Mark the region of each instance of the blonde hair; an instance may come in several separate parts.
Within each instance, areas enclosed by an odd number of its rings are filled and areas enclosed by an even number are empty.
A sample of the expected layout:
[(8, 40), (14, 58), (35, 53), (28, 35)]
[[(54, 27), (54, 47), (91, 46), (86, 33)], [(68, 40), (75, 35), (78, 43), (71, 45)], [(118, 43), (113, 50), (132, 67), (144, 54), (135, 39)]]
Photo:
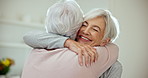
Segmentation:
[(47, 12), (47, 16), (45, 22), (45, 28), (48, 33), (53, 33), (62, 35), (67, 36), (74, 39), (78, 30), (81, 26), (83, 21), (83, 13), (80, 7), (76, 2), (77, 1), (71, 0), (66, 0), (68, 1), (63, 1), (56, 3), (49, 8)]
[(101, 9), (97, 8), (99, 9), (94, 9), (89, 12), (88, 13), (84, 15), (84, 21), (94, 18), (98, 17), (99, 16), (104, 16), (105, 17), (106, 25), (105, 30), (105, 34), (103, 38), (103, 39), (110, 38), (112, 43), (113, 42), (114, 42), (118, 36), (119, 34), (119, 24), (116, 18), (112, 15), (110, 11), (102, 9)]

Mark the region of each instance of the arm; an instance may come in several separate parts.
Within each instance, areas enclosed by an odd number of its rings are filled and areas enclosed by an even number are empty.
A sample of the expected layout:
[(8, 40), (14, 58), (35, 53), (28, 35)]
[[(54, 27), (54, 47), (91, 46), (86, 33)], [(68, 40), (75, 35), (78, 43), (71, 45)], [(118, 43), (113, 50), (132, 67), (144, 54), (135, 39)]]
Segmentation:
[(23, 38), (23, 39), (25, 43), (33, 48), (44, 48), (49, 49), (56, 48), (60, 48), (64, 46), (64, 42), (69, 38), (67, 37), (66, 37), (54, 34), (50, 33), (43, 32), (41, 31), (32, 31), (27, 33), (26, 33)]
[[(33, 32), (29, 32), (25, 34), (23, 38), (25, 43), (30, 46), (34, 48), (43, 48), (48, 49), (57, 48), (66, 47), (78, 54), (79, 58), (79, 62), (81, 66), (82, 64), (82, 51), (84, 55), (85, 53), (85, 63), (87, 63), (87, 65), (90, 64), (88, 60), (90, 59), (92, 60), (91, 63), (96, 59), (97, 59), (97, 54), (95, 49), (90, 46), (86, 45), (83, 45), (73, 40), (69, 39), (66, 37), (55, 34), (43, 32), (41, 31), (31, 31)], [(70, 47), (69, 44), (72, 44)], [(89, 56), (92, 58), (87, 57)]]
[[(50, 33), (48, 33), (40, 31), (34, 31), (30, 32), (26, 34), (25, 35), (23, 38), (25, 43), (30, 46), (34, 48), (43, 48), (50, 49), (55, 48), (64, 47), (64, 46), (77, 53), (78, 55), (78, 60), (80, 65), (83, 65), (83, 62), (87, 67), (89, 63), (90, 64), (97, 60), (98, 56), (98, 54), (94, 48), (88, 45), (82, 44), (79, 43), (73, 40), (71, 40), (66, 37), (65, 37), (58, 35)], [(85, 57), (84, 60), (86, 62), (81, 61), (83, 60), (83, 56)], [(92, 61), (89, 61), (90, 60)]]

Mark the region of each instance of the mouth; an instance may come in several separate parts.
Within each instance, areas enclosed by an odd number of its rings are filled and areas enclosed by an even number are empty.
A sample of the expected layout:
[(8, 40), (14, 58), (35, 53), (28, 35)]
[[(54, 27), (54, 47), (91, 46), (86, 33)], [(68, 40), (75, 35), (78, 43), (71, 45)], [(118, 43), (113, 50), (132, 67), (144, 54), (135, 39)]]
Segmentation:
[(85, 42), (92, 41), (92, 40), (85, 36), (81, 35), (79, 35), (79, 40)]

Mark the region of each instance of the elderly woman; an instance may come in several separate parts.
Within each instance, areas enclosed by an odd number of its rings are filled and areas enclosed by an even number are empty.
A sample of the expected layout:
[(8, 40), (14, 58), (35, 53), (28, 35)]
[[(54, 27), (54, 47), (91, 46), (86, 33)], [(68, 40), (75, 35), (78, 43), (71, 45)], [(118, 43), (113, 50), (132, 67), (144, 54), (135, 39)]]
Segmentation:
[(49, 8), (47, 11), (45, 24), (46, 32), (50, 34), (51, 33), (52, 33), (64, 36), (69, 37), (72, 39), (75, 39), (77, 31), (78, 31), (81, 26), (83, 21), (84, 21), (83, 18), (83, 12), (80, 7), (75, 0), (63, 0), (62, 2), (62, 0), (54, 4), (50, 7)]
[[(115, 69), (109, 68), (111, 69), (118, 72), (112, 73), (107, 72), (107, 74), (102, 73), (104, 72), (114, 63), (116, 62), (118, 54), (118, 47), (112, 43), (108, 43), (116, 39), (116, 38), (118, 34), (116, 20), (108, 11), (100, 9), (96, 9), (86, 14), (83, 24), (78, 33), (76, 38), (77, 42), (73, 40), (68, 39), (62, 36), (56, 35), (53, 37), (45, 33), (35, 33), (29, 34), (24, 37), (25, 42), (29, 45), (35, 48), (39, 47), (40, 48), (47, 48), (51, 49), (52, 48), (48, 46), (54, 44), (54, 48), (60, 47), (64, 46), (69, 48), (70, 50), (66, 48), (57, 49), (50, 51), (43, 49), (34, 49), (31, 54), (29, 60), (26, 65), (25, 67), (26, 69), (22, 72), (26, 72), (22, 74), (23, 78), (73, 78), (97, 78), (101, 76), (102, 74), (104, 75), (104, 78), (119, 78), (121, 74), (121, 69), (119, 64), (114, 66), (114, 67), (118, 67), (117, 70)], [(79, 57), (82, 59), (84, 55), (86, 61), (86, 65), (90, 65), (88, 64), (90, 60), (87, 58), (91, 58), (93, 59), (98, 56), (93, 55), (93, 58), (91, 55), (94, 53), (99, 55), (98, 60), (95, 60), (95, 63), (92, 63), (91, 66), (86, 67), (84, 66), (79, 66), (77, 60), (77, 55), (71, 51), (72, 50), (77, 52)], [(94, 52), (91, 47), (95, 47), (97, 51), (97, 53)], [(83, 64), (83, 61), (80, 61), (80, 64)], [(35, 39), (33, 42), (30, 40)], [(61, 39), (62, 43), (59, 43)], [(49, 43), (47, 42), (51, 43), (53, 44), (47, 44)], [(82, 46), (84, 46), (83, 49), (82, 48), (81, 50)], [(103, 47), (98, 47), (100, 46), (105, 46)], [(54, 41), (49, 41), (49, 40), (53, 40)], [(63, 39), (65, 39), (64, 43)], [(41, 42), (37, 41), (40, 40)], [(60, 46), (59, 45), (55, 44), (60, 44)], [(114, 77), (113, 76), (112, 74), (114, 74)], [(53, 39), (56, 38), (56, 40)]]

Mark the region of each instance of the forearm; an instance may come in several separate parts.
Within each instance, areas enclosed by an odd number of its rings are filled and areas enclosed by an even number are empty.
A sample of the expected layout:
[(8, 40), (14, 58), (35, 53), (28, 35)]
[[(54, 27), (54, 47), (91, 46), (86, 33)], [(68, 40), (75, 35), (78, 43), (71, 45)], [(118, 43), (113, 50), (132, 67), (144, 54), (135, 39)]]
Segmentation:
[(33, 48), (44, 48), (48, 49), (57, 48), (64, 47), (64, 42), (69, 38), (67, 37), (66, 37), (54, 34), (50, 33), (48, 33), (40, 31), (33, 31), (26, 33), (23, 38), (23, 39), (25, 43)]
[[(102, 74), (110, 67), (112, 67), (110, 66), (114, 64), (112, 63), (115, 63), (118, 57), (118, 54), (119, 50), (117, 45), (110, 43), (112, 44), (108, 44), (103, 47), (97, 47), (97, 52), (99, 56), (97, 62), (93, 65), (95, 65), (94, 68), (96, 72), (97, 73)], [(96, 69), (96, 68), (100, 68), (101, 69)]]

